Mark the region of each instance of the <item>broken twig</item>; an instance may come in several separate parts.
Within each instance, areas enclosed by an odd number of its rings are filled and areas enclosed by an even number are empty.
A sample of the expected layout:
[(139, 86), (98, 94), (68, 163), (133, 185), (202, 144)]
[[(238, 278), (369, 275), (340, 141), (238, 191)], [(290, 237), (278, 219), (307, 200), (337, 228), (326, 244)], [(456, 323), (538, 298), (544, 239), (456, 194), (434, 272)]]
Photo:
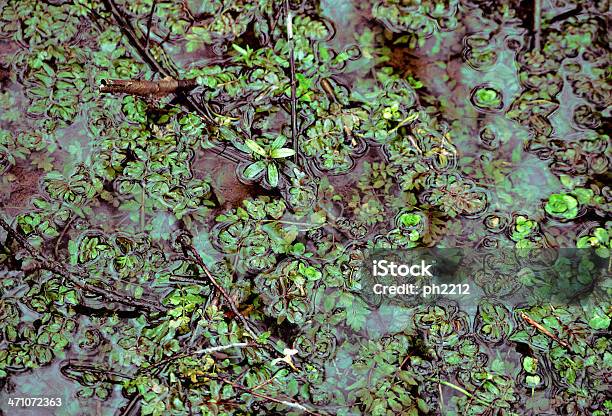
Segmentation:
[(557, 336), (527, 315), (525, 312), (521, 312), (520, 316), (530, 325), (535, 328), (542, 333), (555, 341), (564, 347), (569, 348), (569, 344), (561, 340)]
[(264, 394), (258, 393), (247, 387), (226, 378), (221, 376), (214, 376), (206, 375), (210, 378), (215, 378), (223, 382), (230, 385), (236, 389), (252, 395), (252, 396), (276, 403), (284, 405), (291, 408), (296, 409), (311, 415), (320, 415), (320, 414), (299, 403), (289, 401), (270, 396)]
[(245, 329), (254, 340), (257, 340), (258, 336), (251, 328), (248, 320), (242, 315), (234, 301), (220, 283), (216, 279), (205, 264), (197, 251), (187, 240), (186, 236), (181, 236), (178, 240), (179, 244), (183, 247), (183, 250), (190, 252), (196, 262), (203, 270), (206, 276), (210, 282), (215, 288), (225, 299), (234, 315), (241, 321)]
[(170, 78), (166, 78), (158, 81), (136, 80), (119, 80), (113, 79), (107, 80), (103, 80), (99, 89), (101, 93), (124, 94), (128, 94), (143, 97), (152, 97), (159, 98), (179, 92), (191, 90), (198, 85), (196, 79), (184, 80), (178, 80)]

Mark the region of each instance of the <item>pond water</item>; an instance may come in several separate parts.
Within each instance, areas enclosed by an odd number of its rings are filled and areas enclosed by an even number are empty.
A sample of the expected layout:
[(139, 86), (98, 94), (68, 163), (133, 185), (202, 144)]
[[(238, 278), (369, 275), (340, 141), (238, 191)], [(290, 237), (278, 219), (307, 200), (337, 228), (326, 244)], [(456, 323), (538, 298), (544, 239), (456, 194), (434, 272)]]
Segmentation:
[[(555, 263), (553, 288), (567, 295), (575, 278), (590, 288), (571, 303), (518, 297), (510, 283), (551, 276), (534, 266), (537, 254), (525, 256), (508, 271), (500, 266), (518, 249), (557, 249), (586, 245), (609, 259), (611, 145), (608, 134), (611, 90), (608, 80), (607, 2), (528, 1), (488, 2), (467, 0), (439, 2), (384, 1), (193, 2), (103, 0), (98, 2), (3, 2), (0, 14), (0, 214), (10, 226), (27, 236), (31, 249), (7, 229), (0, 230), (0, 307), (0, 415), (264, 414), (491, 415), (605, 414), (612, 407), (605, 391), (610, 372), (608, 271), (587, 259), (575, 269)], [(366, 278), (359, 272), (369, 253), (384, 248), (408, 253), (418, 247), (459, 248), (468, 270), (473, 255), (492, 251), (492, 276), (468, 275), (479, 289), (471, 298), (410, 303), (371, 299)], [(196, 89), (160, 97), (99, 93), (102, 79), (158, 80), (164, 77), (199, 80)], [(6, 403), (13, 397), (62, 397), (63, 408), (15, 409)], [(207, 347), (252, 341), (252, 330), (271, 333), (266, 345), (196, 354)]]

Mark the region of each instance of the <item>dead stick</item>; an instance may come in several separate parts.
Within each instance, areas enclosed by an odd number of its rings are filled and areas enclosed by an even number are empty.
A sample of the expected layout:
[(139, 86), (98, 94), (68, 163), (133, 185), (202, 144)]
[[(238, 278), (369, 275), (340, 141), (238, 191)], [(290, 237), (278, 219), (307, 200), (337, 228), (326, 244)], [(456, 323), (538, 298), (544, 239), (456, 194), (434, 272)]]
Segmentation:
[(13, 229), (4, 219), (0, 218), (0, 226), (5, 229), (8, 235), (19, 244), (40, 263), (41, 268), (50, 271), (67, 279), (72, 282), (75, 286), (90, 293), (96, 294), (107, 300), (133, 307), (137, 307), (156, 312), (162, 312), (167, 309), (160, 305), (141, 299), (137, 299), (128, 295), (119, 295), (114, 292), (108, 290), (89, 283), (85, 281), (89, 274), (84, 270), (79, 269), (71, 271), (63, 264), (48, 258), (38, 251), (28, 242), (26, 238)]
[(177, 354), (164, 359), (158, 362), (152, 364), (148, 367), (140, 367), (136, 374), (140, 374), (143, 372), (150, 373), (157, 368), (182, 358), (191, 357), (195, 355), (210, 354), (232, 348), (255, 347), (259, 345), (255, 343), (233, 343), (233, 344), (211, 347), (204, 349), (183, 353)]
[(127, 94), (145, 97), (156, 97), (160, 98), (167, 95), (179, 92), (190, 90), (198, 86), (196, 79), (180, 80), (166, 78), (158, 81), (136, 80), (119, 80), (113, 79), (107, 80), (103, 80), (99, 89), (101, 93), (123, 94)]
[[(114, 0), (103, 0), (107, 10), (111, 13), (118, 24), (122, 32), (136, 49), (141, 58), (155, 71), (167, 77), (176, 77), (176, 70), (170, 71), (160, 64), (143, 44), (139, 36), (136, 34), (132, 25), (126, 18), (122, 10), (115, 4)], [(212, 125), (216, 125), (213, 118), (211, 111), (206, 103), (202, 106), (190, 95), (185, 96), (192, 109), (199, 113), (206, 123)]]
[(185, 251), (189, 251), (198, 265), (202, 268), (208, 279), (216, 289), (224, 297), (235, 316), (240, 320), (251, 337), (255, 340), (259, 337), (250, 327), (248, 320), (242, 315), (234, 301), (220, 283), (216, 279), (205, 264), (197, 251), (187, 240), (187, 236), (181, 236), (178, 241)]
[[(153, 57), (143, 45), (141, 40), (135, 32), (133, 27), (130, 22), (126, 19), (122, 10), (117, 7), (113, 0), (103, 0), (108, 12), (112, 14), (121, 31), (128, 39), (130, 43), (136, 50), (140, 56), (149, 66), (153, 70), (167, 77), (176, 77), (176, 71), (171, 71), (167, 69)], [(189, 94), (184, 94), (190, 109), (198, 114), (206, 124), (216, 126), (212, 111), (207, 102), (199, 103), (194, 97)], [(218, 144), (213, 144), (217, 154), (235, 163), (245, 160), (251, 159), (243, 153), (232, 147), (228, 147), (227, 142), (222, 145)]]
[(524, 312), (521, 312), (520, 316), (529, 324), (535, 328), (561, 345), (569, 349), (569, 344), (563, 341), (550, 331), (535, 321)]

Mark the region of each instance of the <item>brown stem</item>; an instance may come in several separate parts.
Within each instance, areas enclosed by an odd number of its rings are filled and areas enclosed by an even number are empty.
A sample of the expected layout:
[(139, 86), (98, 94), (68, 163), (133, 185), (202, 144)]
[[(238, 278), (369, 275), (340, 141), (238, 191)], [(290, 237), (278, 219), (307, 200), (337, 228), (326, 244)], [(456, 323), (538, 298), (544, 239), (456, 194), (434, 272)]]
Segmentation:
[(538, 323), (530, 317), (524, 312), (521, 312), (520, 315), (528, 324), (535, 328), (542, 333), (555, 341), (564, 347), (569, 348), (569, 344), (563, 341), (550, 331)]
[(154, 370), (164, 365), (183, 358), (190, 357), (197, 355), (209, 354), (214, 355), (216, 352), (232, 348), (255, 347), (259, 345), (255, 343), (237, 343), (235, 344), (230, 344), (226, 346), (212, 347), (205, 349), (182, 353), (174, 355), (152, 364), (148, 367), (142, 367), (138, 370), (137, 374), (143, 373), (150, 373)]
[(158, 304), (147, 301), (143, 299), (137, 299), (131, 296), (124, 294), (120, 295), (115, 292), (105, 289), (87, 282), (88, 274), (86, 271), (79, 268), (73, 268), (70, 271), (66, 265), (57, 261), (50, 259), (38, 251), (28, 242), (26, 238), (12, 228), (4, 219), (0, 218), (0, 226), (6, 231), (8, 235), (28, 252), (33, 257), (39, 262), (41, 268), (52, 272), (65, 278), (71, 282), (77, 287), (87, 292), (98, 295), (107, 300), (114, 302), (155, 312), (164, 312), (166, 308)]
[(182, 80), (167, 78), (157, 81), (137, 80), (119, 80), (113, 79), (107, 80), (103, 80), (99, 89), (101, 93), (123, 94), (127, 94), (145, 97), (153, 97), (160, 98), (170, 94), (190, 90), (198, 86), (196, 79)]
[(55, 245), (54, 252), (56, 258), (60, 257), (59, 256), (59, 246), (68, 229), (72, 223), (76, 218), (77, 217), (73, 215), (69, 220), (64, 227), (57, 240)]
[[(126, 36), (130, 43), (136, 50), (145, 63), (147, 63), (152, 70), (159, 73), (165, 77), (176, 78), (178, 72), (173, 69), (168, 69), (159, 63), (144, 44), (123, 12), (115, 3), (114, 0), (103, 0), (107, 11), (112, 14), (122, 33)], [(200, 104), (194, 97), (189, 94), (185, 94), (181, 91), (177, 91), (186, 100), (189, 108), (200, 116), (206, 124), (213, 126), (217, 125), (214, 119), (212, 111), (206, 102)], [(225, 142), (224, 144), (214, 144), (214, 149), (218, 155), (236, 163), (240, 161), (250, 161), (251, 159), (242, 152), (234, 148), (229, 148)]]
[(249, 321), (242, 314), (234, 301), (220, 283), (216, 279), (205, 264), (197, 251), (187, 240), (187, 236), (181, 236), (178, 240), (179, 244), (183, 247), (184, 250), (190, 252), (196, 262), (203, 270), (207, 278), (219, 293), (221, 293), (227, 302), (231, 310), (234, 314), (242, 323), (245, 329), (253, 339), (257, 340), (258, 336), (251, 328)]
[(338, 101), (333, 87), (330, 81), (326, 78), (322, 78), (320, 81), (321, 86), (326, 94), (328, 95), (329, 99), (336, 103), (338, 103)]
[(147, 30), (145, 40), (145, 48), (149, 48), (150, 35), (152, 24), (154, 14), (157, 3), (157, 0), (153, 0), (151, 8), (148, 19)]

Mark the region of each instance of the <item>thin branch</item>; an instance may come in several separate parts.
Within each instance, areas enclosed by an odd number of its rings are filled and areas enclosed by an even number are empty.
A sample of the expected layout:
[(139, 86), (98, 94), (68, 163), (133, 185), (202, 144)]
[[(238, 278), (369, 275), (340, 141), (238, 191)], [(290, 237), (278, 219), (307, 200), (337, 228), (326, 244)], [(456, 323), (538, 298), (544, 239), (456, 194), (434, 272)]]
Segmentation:
[(106, 80), (102, 80), (99, 91), (103, 93), (120, 94), (128, 94), (143, 97), (153, 97), (160, 98), (172, 94), (193, 89), (198, 85), (196, 79), (178, 80), (171, 78), (165, 78), (158, 81), (136, 80), (120, 80), (114, 79)]
[(534, 50), (539, 53), (541, 50), (541, 21), (542, 9), (541, 11), (542, 5), (541, 0), (534, 0), (534, 17), (533, 21), (534, 41)]
[(299, 403), (289, 401), (277, 398), (256, 392), (249, 388), (238, 383), (232, 381), (224, 377), (220, 376), (214, 377), (208, 376), (206, 377), (212, 378), (216, 378), (221, 381), (225, 383), (230, 385), (236, 389), (240, 390), (259, 398), (276, 403), (284, 405), (291, 408), (299, 410), (311, 415), (315, 415), (320, 416), (321, 414), (314, 411), (303, 405)]
[[(131, 24), (125, 17), (124, 13), (116, 5), (113, 0), (103, 0), (106, 7), (113, 16), (119, 25), (122, 32), (136, 49), (143, 60), (155, 71), (166, 77), (175, 78), (177, 75), (176, 70), (169, 70), (159, 63), (144, 45)], [(204, 109), (202, 109), (194, 98), (189, 95), (185, 96), (193, 110), (197, 111), (204, 119), (209, 124), (215, 125), (210, 111), (205, 104)]]
[(59, 246), (68, 229), (72, 223), (77, 217), (73, 215), (69, 220), (64, 227), (57, 240), (54, 249), (54, 253), (56, 258), (60, 257), (59, 256)]
[(530, 317), (524, 312), (521, 312), (520, 315), (522, 319), (523, 319), (530, 325), (542, 333), (555, 341), (564, 347), (569, 348), (571, 347), (567, 342), (563, 341), (550, 331), (534, 320)]
[(204, 349), (188, 352), (177, 354), (152, 364), (145, 368), (141, 367), (137, 373), (139, 373), (142, 371), (149, 373), (153, 370), (171, 362), (179, 359), (189, 357), (194, 355), (213, 354), (217, 352), (233, 348), (242, 348), (251, 346), (256, 348), (257, 344), (255, 343), (248, 343), (235, 343), (226, 345), (211, 347)]
[(191, 253), (196, 263), (203, 269), (206, 276), (211, 283), (216, 289), (224, 297), (235, 316), (240, 320), (251, 337), (256, 340), (258, 336), (251, 328), (249, 322), (239, 310), (235, 302), (212, 274), (193, 245), (188, 242), (186, 236), (180, 236), (178, 241), (185, 251), (187, 251)]
[(151, 8), (148, 19), (146, 36), (145, 39), (145, 48), (147, 48), (148, 50), (149, 45), (151, 28), (154, 14), (157, 3), (157, 0), (153, 0)]
[(491, 404), (479, 398), (473, 394), (463, 388), (452, 383), (444, 380), (434, 378), (430, 378), (429, 381), (435, 382), (442, 385), (449, 387), (465, 395), (471, 399), (487, 407), (487, 408), (491, 406)]
[(137, 406), (139, 405), (139, 402), (142, 397), (140, 393), (137, 394), (131, 398), (127, 405), (124, 409), (120, 414), (119, 416), (127, 416), (131, 414), (132, 414), (132, 410)]
[[(178, 75), (176, 70), (169, 70), (159, 63), (144, 45), (142, 41), (135, 31), (133, 27), (120, 8), (115, 4), (114, 0), (103, 0), (107, 11), (112, 14), (121, 31), (128, 39), (131, 45), (135, 48), (142, 59), (148, 64), (151, 69), (165, 77), (176, 78)], [(186, 100), (189, 108), (200, 116), (206, 124), (216, 126), (212, 111), (207, 103), (200, 104), (191, 94), (181, 94)], [(251, 159), (238, 150), (233, 148), (227, 148), (227, 144), (213, 144), (217, 154), (233, 162), (237, 160), (249, 160)]]
[(65, 278), (71, 282), (77, 287), (87, 292), (100, 296), (109, 301), (123, 304), (127, 306), (135, 307), (157, 312), (164, 312), (166, 308), (158, 304), (141, 299), (137, 299), (131, 296), (124, 294), (119, 295), (115, 292), (105, 289), (87, 282), (88, 274), (86, 271), (79, 268), (73, 268), (70, 271), (66, 265), (57, 261), (50, 259), (38, 251), (28, 242), (26, 238), (12, 228), (4, 219), (0, 218), (0, 225), (14, 241), (15, 241), (40, 263), (41, 268), (52, 272)]
[(107, 9), (113, 16), (120, 27), (120, 29), (130, 42), (137, 50), (142, 59), (155, 71), (165, 76), (175, 76), (175, 74), (163, 67), (149, 52), (144, 46), (130, 23), (126, 18), (123, 12), (116, 5), (113, 0), (103, 0), (104, 3)]
[(292, 20), (292, 15), (288, 0), (285, 3), (287, 15), (287, 30), (288, 42), (290, 50), (290, 71), (291, 93), (291, 127), (292, 141), (294, 153), (294, 163), (299, 166), (299, 147), (297, 131), (297, 110), (296, 87), (295, 62), (293, 33)]
[(86, 363), (80, 362), (73, 362), (69, 359), (67, 364), (61, 368), (62, 373), (72, 370), (77, 372), (86, 373), (84, 372), (103, 375), (107, 380), (111, 378), (108, 376), (130, 380), (132, 379), (132, 376), (114, 371), (104, 368), (97, 368), (90, 365)]
[(240, 343), (232, 343), (232, 344), (216, 346), (203, 349), (195, 351), (193, 354), (208, 354), (216, 352), (222, 351), (233, 348), (239, 348), (246, 347), (254, 344), (246, 343), (248, 342), (244, 342)]

